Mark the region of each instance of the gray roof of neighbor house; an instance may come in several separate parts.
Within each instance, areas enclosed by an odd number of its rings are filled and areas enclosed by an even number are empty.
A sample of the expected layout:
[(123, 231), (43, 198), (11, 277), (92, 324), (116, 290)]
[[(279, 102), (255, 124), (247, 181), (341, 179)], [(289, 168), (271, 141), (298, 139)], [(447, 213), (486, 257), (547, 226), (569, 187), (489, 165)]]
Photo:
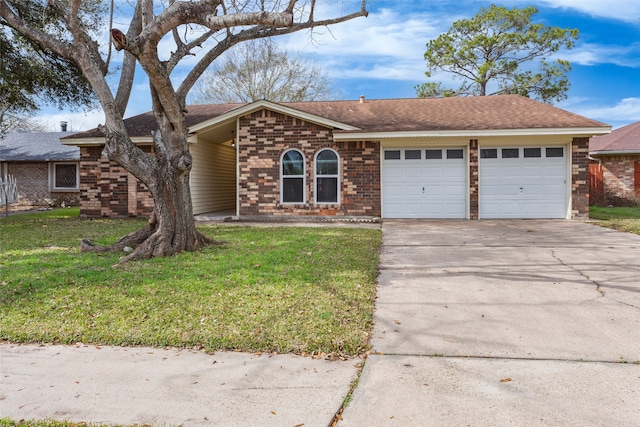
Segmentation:
[[(518, 95), (502, 95), (498, 96), (430, 98), (330, 101), (319, 101), (273, 104), (348, 125), (360, 132), (462, 131), (480, 131), (492, 129), (525, 129), (608, 128), (609, 125)], [(240, 110), (252, 104), (214, 104), (210, 105), (189, 105), (186, 120), (190, 127), (226, 114), (231, 114), (236, 109)], [(143, 114), (126, 119), (125, 123), (131, 137), (149, 137), (155, 126), (154, 116), (150, 111)], [(66, 140), (101, 137), (101, 133), (96, 129), (74, 135)], [(355, 132), (352, 130), (339, 130), (339, 132)]]
[(11, 131), (2, 139), (0, 139), (0, 161), (68, 161), (80, 159), (80, 151), (78, 147), (62, 145), (59, 139), (74, 134), (71, 132), (45, 132), (43, 133), (37, 132)]
[(594, 137), (590, 140), (589, 151), (594, 154), (599, 153), (605, 154), (624, 153), (640, 153), (640, 122), (636, 122), (612, 131), (610, 134)]

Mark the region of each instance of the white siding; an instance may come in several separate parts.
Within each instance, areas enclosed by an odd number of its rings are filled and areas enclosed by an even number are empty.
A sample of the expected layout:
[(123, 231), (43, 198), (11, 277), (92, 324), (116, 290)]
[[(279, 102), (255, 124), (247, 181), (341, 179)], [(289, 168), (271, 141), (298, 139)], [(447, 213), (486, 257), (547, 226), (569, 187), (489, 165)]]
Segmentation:
[(202, 141), (190, 146), (193, 159), (193, 165), (190, 182), (194, 214), (236, 209), (236, 172), (235, 149), (226, 145), (209, 143)]

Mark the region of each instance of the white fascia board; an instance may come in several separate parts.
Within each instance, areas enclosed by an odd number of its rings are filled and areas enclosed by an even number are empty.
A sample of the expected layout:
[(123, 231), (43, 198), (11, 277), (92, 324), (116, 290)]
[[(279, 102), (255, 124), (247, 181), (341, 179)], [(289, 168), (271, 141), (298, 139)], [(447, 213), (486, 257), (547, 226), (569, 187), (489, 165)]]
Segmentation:
[[(105, 137), (97, 137), (95, 138), (85, 138), (63, 139), (60, 140), (61, 144), (71, 146), (99, 146), (105, 144)], [(153, 145), (153, 140), (151, 136), (147, 137), (132, 137), (131, 140), (134, 144), (139, 145)]]
[(262, 109), (267, 109), (290, 116), (323, 126), (331, 128), (336, 128), (347, 131), (352, 131), (359, 130), (359, 128), (343, 123), (332, 120), (275, 103), (269, 101), (262, 100), (236, 108), (212, 119), (200, 123), (190, 127), (189, 132), (195, 132), (231, 120), (235, 120), (240, 117)]
[(402, 138), (456, 137), (463, 137), (476, 138), (492, 136), (534, 136), (557, 135), (569, 135), (577, 137), (588, 137), (607, 134), (611, 132), (611, 127), (597, 127), (592, 128), (540, 128), (518, 129), (501, 129), (479, 130), (414, 131), (374, 132), (338, 132), (334, 133), (334, 141), (372, 140)]
[(599, 155), (640, 155), (640, 150), (635, 149), (637, 150), (614, 150), (606, 151), (608, 150), (596, 151), (590, 151), (589, 154), (590, 156)]

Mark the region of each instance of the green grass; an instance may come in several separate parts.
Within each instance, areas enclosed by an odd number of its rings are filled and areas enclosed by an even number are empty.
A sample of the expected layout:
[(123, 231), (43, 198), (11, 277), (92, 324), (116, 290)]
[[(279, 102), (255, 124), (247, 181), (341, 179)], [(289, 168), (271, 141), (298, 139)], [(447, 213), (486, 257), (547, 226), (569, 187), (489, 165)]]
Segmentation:
[[(108, 425), (82, 422), (75, 422), (51, 420), (23, 420), (17, 421), (6, 418), (0, 418), (0, 427), (106, 427)], [(143, 425), (139, 425), (135, 424), (129, 427), (146, 427)], [(110, 425), (108, 427), (115, 427)]]
[(589, 213), (590, 218), (597, 220), (597, 224), (605, 227), (627, 232), (638, 234), (640, 234), (640, 207), (605, 207), (591, 206)]
[(85, 237), (103, 244), (111, 243), (126, 233), (141, 227), (145, 222), (129, 220), (88, 220), (79, 218), (77, 210), (65, 209), (33, 214), (16, 215), (0, 220), (0, 340), (12, 342), (89, 343), (100, 345), (137, 345), (199, 348), (209, 351), (223, 349), (321, 354), (357, 355), (367, 349), (375, 295), (375, 285), (381, 236), (380, 229), (313, 227), (259, 227), (212, 225), (199, 227), (204, 234), (227, 244), (210, 246), (199, 252), (126, 264), (119, 268), (112, 268), (121, 254), (79, 253), (79, 241)]

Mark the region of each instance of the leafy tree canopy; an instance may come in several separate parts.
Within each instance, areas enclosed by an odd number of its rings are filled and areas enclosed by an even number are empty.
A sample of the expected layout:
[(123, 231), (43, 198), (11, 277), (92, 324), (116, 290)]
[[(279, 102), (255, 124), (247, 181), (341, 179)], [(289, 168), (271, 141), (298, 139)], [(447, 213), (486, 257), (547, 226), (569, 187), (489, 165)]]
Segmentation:
[[(69, 107), (94, 107), (95, 99), (91, 87), (78, 67), (71, 61), (65, 59), (15, 32), (6, 25), (0, 17), (0, 138), (10, 129), (22, 127), (29, 122), (29, 117), (40, 108), (43, 103), (57, 106), (58, 108)], [(34, 25), (56, 31), (46, 14), (38, 19), (34, 19)], [(32, 5), (26, 1), (21, 4), (21, 12), (28, 13)]]
[[(447, 88), (440, 82), (428, 82), (415, 87), (418, 97), (464, 96), (502, 94), (518, 94), (538, 99), (548, 103), (565, 99), (570, 84), (567, 75), (571, 68), (570, 63), (563, 59), (551, 60), (551, 56), (562, 48), (572, 49), (578, 36), (578, 29), (565, 29), (533, 23), (531, 18), (539, 11), (533, 6), (513, 9), (492, 5), (488, 9), (482, 8), (480, 12), (470, 19), (455, 21), (448, 32), (429, 42), (424, 57), (427, 62), (427, 78), (439, 71), (453, 74), (454, 79), (463, 80), (459, 88)], [(532, 62), (539, 59), (537, 70)]]

